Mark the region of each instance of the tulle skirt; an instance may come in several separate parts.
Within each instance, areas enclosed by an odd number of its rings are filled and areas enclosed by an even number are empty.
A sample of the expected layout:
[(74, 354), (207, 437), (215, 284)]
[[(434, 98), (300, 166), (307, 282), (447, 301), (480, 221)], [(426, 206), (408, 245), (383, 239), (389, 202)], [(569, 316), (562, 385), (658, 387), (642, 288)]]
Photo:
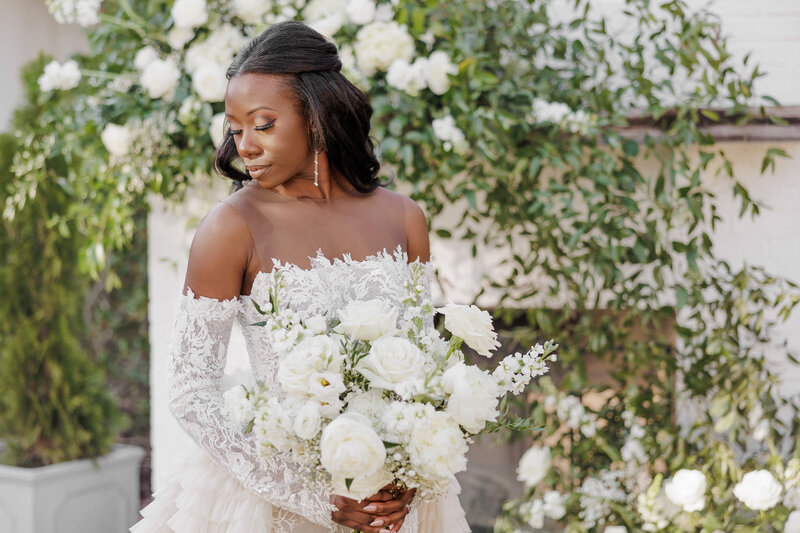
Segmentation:
[[(341, 526), (331, 530), (310, 522), (295, 514), (273, 506), (267, 501), (248, 490), (222, 468), (211, 461), (202, 450), (198, 450), (170, 474), (166, 485), (153, 494), (154, 500), (140, 511), (143, 518), (130, 529), (131, 533), (333, 533), (342, 533), (352, 531)], [(434, 502), (421, 503), (410, 515), (401, 529), (401, 533), (468, 533), (470, 530), (457, 497), (461, 487), (454, 481), (453, 488), (447, 496)]]

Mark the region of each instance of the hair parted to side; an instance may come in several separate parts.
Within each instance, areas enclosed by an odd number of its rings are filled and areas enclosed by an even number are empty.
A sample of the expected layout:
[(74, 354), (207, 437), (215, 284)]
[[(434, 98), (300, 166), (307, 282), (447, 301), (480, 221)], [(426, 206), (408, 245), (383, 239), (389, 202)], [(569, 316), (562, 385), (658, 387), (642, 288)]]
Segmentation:
[[(330, 165), (359, 192), (367, 193), (381, 185), (378, 175), (379, 165), (369, 133), (372, 108), (365, 94), (347, 80), (341, 72), (342, 65), (335, 45), (310, 27), (298, 21), (285, 21), (271, 26), (246, 44), (232, 61), (226, 75), (229, 80), (239, 75), (252, 73), (284, 75), (297, 100), (299, 110), (309, 127), (309, 143), (312, 148), (327, 152)], [(252, 179), (233, 165), (238, 156), (232, 134), (227, 133), (214, 154), (214, 169), (234, 181), (234, 189), (241, 188), (242, 182)]]

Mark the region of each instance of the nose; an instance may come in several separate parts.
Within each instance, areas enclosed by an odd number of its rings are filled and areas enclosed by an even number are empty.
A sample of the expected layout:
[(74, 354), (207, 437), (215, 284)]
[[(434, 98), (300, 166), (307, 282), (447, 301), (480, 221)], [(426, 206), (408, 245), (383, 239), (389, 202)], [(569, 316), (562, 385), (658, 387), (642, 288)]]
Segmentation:
[(238, 143), (237, 148), (240, 156), (245, 159), (252, 159), (260, 154), (261, 148), (255, 140), (255, 136), (254, 133), (250, 133), (246, 131), (243, 131)]

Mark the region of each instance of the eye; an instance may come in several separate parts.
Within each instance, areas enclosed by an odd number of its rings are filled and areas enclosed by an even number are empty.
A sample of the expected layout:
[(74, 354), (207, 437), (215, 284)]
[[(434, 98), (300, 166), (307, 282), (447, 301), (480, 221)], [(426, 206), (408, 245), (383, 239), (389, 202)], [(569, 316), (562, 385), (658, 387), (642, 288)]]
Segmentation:
[(240, 135), (242, 132), (242, 130), (234, 130), (231, 128), (229, 128), (227, 132), (228, 135), (233, 135), (231, 136)]
[(263, 131), (268, 129), (272, 127), (274, 124), (275, 120), (273, 120), (261, 126), (255, 126), (255, 130), (259, 131)]

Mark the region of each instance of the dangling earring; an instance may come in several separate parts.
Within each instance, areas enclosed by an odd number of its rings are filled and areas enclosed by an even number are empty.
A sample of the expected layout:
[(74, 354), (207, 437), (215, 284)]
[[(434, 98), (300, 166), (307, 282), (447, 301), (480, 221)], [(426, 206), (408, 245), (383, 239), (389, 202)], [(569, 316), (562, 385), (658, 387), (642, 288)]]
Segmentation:
[(319, 164), (318, 159), (318, 152), (319, 151), (315, 150), (314, 155), (314, 185), (318, 187), (319, 187), (319, 181), (318, 183), (319, 173), (318, 168)]

